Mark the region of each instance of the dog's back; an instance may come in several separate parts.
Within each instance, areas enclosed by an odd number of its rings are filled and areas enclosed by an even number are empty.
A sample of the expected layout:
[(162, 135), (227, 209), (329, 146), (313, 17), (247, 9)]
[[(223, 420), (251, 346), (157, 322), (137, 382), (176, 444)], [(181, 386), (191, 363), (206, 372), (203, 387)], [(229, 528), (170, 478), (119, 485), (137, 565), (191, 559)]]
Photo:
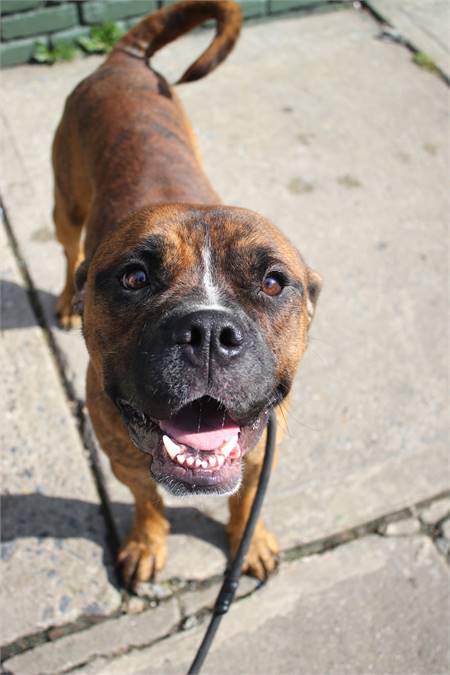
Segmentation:
[(205, 76), (224, 60), (233, 47), (240, 33), (241, 17), (237, 3), (227, 0), (196, 0), (169, 6), (142, 20), (120, 40), (104, 63), (90, 76), (80, 83), (68, 99), (53, 147), (53, 161), (55, 176), (55, 219), (68, 222), (77, 227), (86, 225), (86, 250), (93, 248), (107, 230), (144, 206), (164, 202), (216, 203), (220, 201), (202, 170), (193, 132), (173, 89), (162, 76), (149, 67), (148, 60), (157, 50), (206, 20), (217, 19), (217, 34), (208, 48), (186, 71), (178, 82), (188, 82)]

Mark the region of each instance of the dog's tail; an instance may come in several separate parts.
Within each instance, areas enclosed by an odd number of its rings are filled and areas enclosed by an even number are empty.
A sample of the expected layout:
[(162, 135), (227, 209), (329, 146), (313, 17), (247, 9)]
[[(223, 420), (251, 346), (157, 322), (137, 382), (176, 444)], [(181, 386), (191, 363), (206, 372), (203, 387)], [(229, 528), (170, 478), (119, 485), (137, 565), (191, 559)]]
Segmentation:
[(207, 49), (201, 55), (186, 71), (176, 84), (197, 80), (205, 76), (220, 64), (227, 56), (232, 49), (239, 35), (242, 21), (239, 5), (233, 0), (189, 0), (167, 6), (142, 20), (127, 33), (116, 45), (113, 52), (124, 51), (132, 56), (140, 58), (150, 58), (155, 52), (196, 26), (213, 18), (216, 22), (216, 34), (214, 39)]

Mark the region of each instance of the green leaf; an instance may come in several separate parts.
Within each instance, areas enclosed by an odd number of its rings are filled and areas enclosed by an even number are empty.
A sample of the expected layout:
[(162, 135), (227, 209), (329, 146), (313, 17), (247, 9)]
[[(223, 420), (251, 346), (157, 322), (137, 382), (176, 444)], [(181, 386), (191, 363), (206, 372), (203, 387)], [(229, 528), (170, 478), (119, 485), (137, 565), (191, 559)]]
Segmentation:
[(60, 43), (51, 49), (45, 43), (36, 43), (33, 54), (33, 58), (36, 62), (40, 63), (53, 64), (62, 61), (70, 61), (80, 52), (73, 44), (67, 43)]
[(110, 22), (101, 25), (92, 27), (90, 33), (90, 37), (80, 37), (78, 42), (87, 53), (101, 53), (110, 52), (118, 40), (123, 36), (124, 32), (118, 25)]
[(51, 50), (46, 45), (42, 43), (37, 43), (34, 49), (33, 56), (34, 60), (40, 63), (54, 63), (55, 59), (53, 54)]
[(413, 58), (413, 62), (420, 67), (435, 73), (439, 72), (437, 66), (429, 55), (423, 52), (417, 51), (419, 52), (414, 53)]

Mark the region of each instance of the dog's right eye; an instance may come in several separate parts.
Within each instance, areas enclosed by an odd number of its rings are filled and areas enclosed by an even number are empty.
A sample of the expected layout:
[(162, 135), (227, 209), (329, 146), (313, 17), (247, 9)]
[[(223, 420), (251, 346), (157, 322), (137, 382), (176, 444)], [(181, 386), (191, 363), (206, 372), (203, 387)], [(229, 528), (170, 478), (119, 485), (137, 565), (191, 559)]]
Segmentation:
[(145, 271), (141, 269), (133, 269), (135, 270), (130, 270), (123, 274), (121, 279), (121, 283), (124, 288), (128, 290), (138, 290), (148, 285), (149, 281), (148, 277)]

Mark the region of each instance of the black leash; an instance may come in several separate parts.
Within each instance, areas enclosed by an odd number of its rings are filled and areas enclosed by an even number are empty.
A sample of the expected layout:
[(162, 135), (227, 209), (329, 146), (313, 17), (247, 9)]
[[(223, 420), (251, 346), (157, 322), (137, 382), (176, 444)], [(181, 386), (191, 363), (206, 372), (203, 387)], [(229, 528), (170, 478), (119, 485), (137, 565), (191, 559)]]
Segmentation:
[(187, 675), (197, 675), (200, 671), (224, 614), (227, 613), (233, 601), (239, 582), (243, 562), (253, 535), (268, 483), (274, 454), (276, 435), (276, 416), (271, 410), (267, 426), (267, 433), (264, 459), (257, 489), (250, 514), (236, 555), (229, 569), (225, 571), (223, 584), (217, 597), (212, 616), (202, 642), (189, 670)]

